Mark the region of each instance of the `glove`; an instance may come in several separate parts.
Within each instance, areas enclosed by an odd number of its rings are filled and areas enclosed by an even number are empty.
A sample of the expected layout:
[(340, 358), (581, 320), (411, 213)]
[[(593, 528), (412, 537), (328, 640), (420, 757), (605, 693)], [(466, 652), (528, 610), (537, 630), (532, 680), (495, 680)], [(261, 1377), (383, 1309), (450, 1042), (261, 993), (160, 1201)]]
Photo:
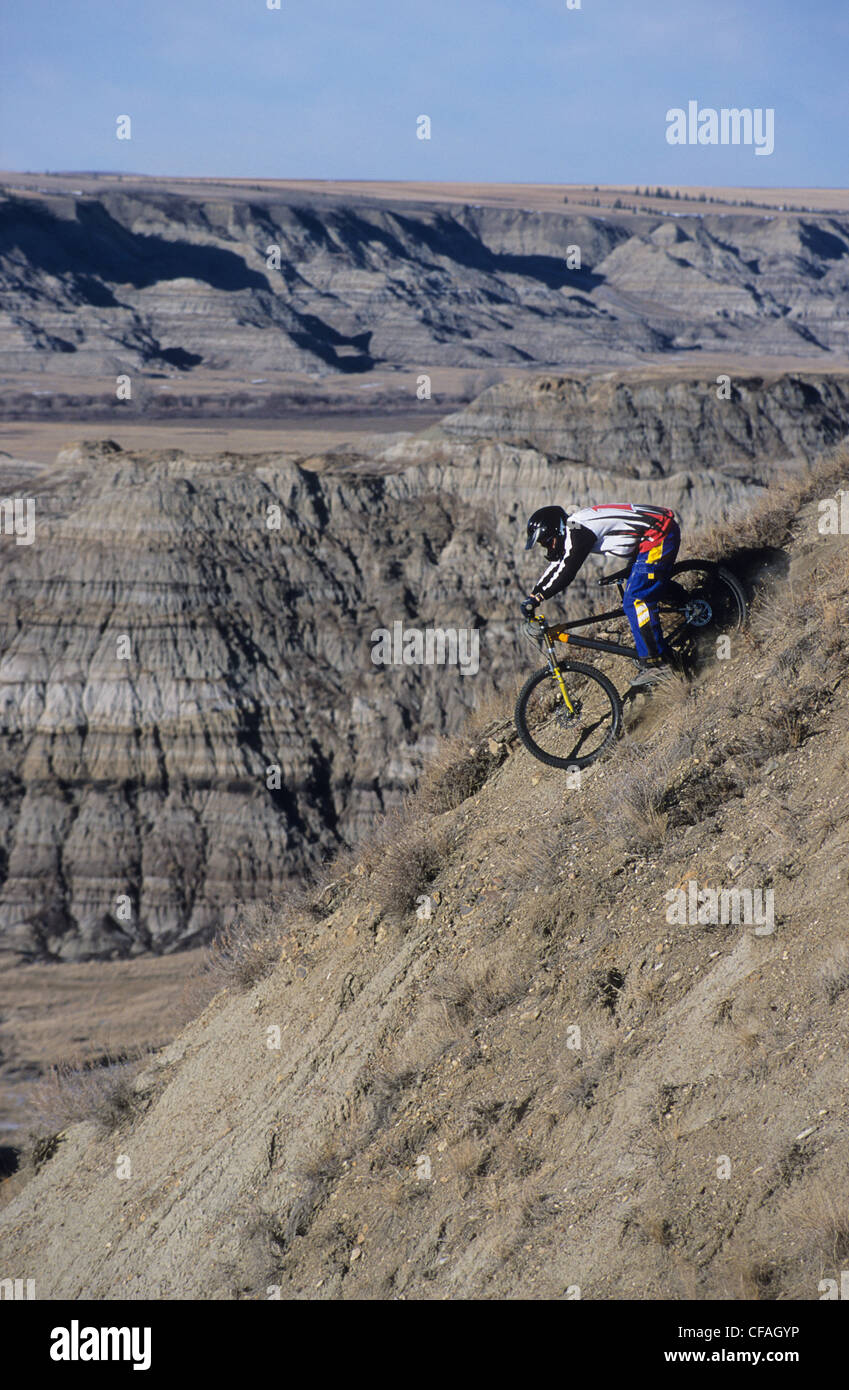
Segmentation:
[(537, 601), (532, 597), (527, 597), (521, 604), (521, 612), (526, 619), (531, 617), (534, 615), (537, 605)]

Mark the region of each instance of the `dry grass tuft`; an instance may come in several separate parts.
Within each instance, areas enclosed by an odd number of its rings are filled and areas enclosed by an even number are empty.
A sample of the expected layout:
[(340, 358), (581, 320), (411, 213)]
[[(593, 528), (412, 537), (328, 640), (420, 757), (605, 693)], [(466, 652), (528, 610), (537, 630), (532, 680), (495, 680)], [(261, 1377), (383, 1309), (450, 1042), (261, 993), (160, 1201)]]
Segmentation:
[(805, 1244), (827, 1268), (838, 1270), (849, 1262), (849, 1199), (836, 1193), (823, 1179), (808, 1184), (800, 1195), (793, 1212), (793, 1225)]
[(841, 994), (849, 988), (849, 943), (841, 939), (834, 944), (825, 960), (819, 965), (818, 974), (820, 985), (829, 1003), (834, 1004)]
[(652, 744), (624, 744), (618, 751), (616, 762), (597, 783), (590, 815), (607, 839), (614, 824), (617, 828), (620, 839), (629, 850), (646, 853), (663, 843), (667, 827), (667, 814), (663, 807), (669, 788), (669, 780), (675, 760), (675, 750), (658, 748)]
[(423, 812), (438, 814), (455, 808), (481, 789), (494, 769), (503, 759), (503, 755), (493, 754), (486, 744), (469, 745), (468, 737), (455, 736), (442, 742), (436, 754), (426, 766), (419, 781), (416, 799)]
[(369, 1086), (369, 1097), (372, 1107), (371, 1126), (373, 1130), (383, 1127), (392, 1117), (405, 1091), (419, 1081), (419, 1072), (415, 1067), (400, 1062), (394, 1068), (382, 1068), (376, 1070)]
[(483, 1145), (471, 1137), (460, 1140), (448, 1150), (447, 1157), (449, 1167), (454, 1176), (467, 1188), (484, 1171), (487, 1154)]
[(524, 996), (528, 983), (526, 971), (517, 955), (500, 957), (497, 961), (480, 963), (465, 972), (443, 971), (434, 978), (430, 992), (431, 998), (441, 1006), (449, 1023), (465, 1027), (477, 1018), (491, 1017)]
[(780, 1283), (783, 1270), (779, 1263), (767, 1257), (760, 1256), (745, 1248), (739, 1248), (732, 1251), (727, 1261), (725, 1273), (726, 1296), (743, 1301), (771, 1301), (780, 1297)]
[(373, 891), (383, 913), (391, 919), (401, 920), (417, 907), (420, 898), (425, 897), (442, 869), (451, 847), (450, 835), (446, 829), (425, 822), (418, 825), (413, 825), (398, 838), (386, 844), (382, 856), (372, 875)]
[(439, 814), (455, 808), (479, 791), (507, 755), (507, 743), (516, 739), (512, 716), (515, 694), (492, 689), (479, 700), (467, 718), (460, 734), (442, 739), (436, 753), (422, 771), (415, 796), (415, 809), (430, 814)]
[(291, 1170), (292, 1177), (310, 1186), (319, 1186), (328, 1184), (333, 1181), (342, 1173), (345, 1157), (336, 1141), (330, 1137), (318, 1139), (300, 1157)]
[(33, 1085), (29, 1098), (30, 1134), (23, 1150), (25, 1163), (36, 1170), (56, 1152), (56, 1137), (73, 1123), (94, 1122), (102, 1135), (113, 1133), (141, 1112), (144, 1102), (134, 1089), (135, 1081), (147, 1054), (135, 1058), (108, 1060), (104, 1063), (79, 1066), (64, 1064), (53, 1067)]
[(623, 1220), (623, 1234), (635, 1233), (642, 1240), (661, 1249), (668, 1249), (673, 1246), (675, 1239), (675, 1227), (671, 1219), (663, 1215), (661, 1211), (655, 1208), (650, 1208), (643, 1210), (636, 1210), (629, 1213)]
[(219, 987), (248, 990), (271, 973), (279, 959), (286, 930), (291, 923), (291, 911), (284, 905), (273, 901), (262, 904), (248, 904), (241, 909), (235, 919), (218, 933), (211, 946), (207, 966), (208, 977)]
[(753, 1017), (747, 1017), (735, 1025), (731, 1024), (734, 1038), (744, 1054), (751, 1057), (763, 1053), (764, 1049), (764, 1028), (760, 1021)]
[(720, 561), (746, 551), (760, 551), (781, 548), (790, 537), (800, 509), (807, 503), (828, 496), (828, 490), (849, 476), (849, 449), (842, 445), (822, 456), (813, 464), (795, 473), (786, 475), (771, 481), (768, 490), (754, 505), (744, 506), (730, 513), (726, 519), (698, 533), (682, 551), (682, 556), (693, 554)]

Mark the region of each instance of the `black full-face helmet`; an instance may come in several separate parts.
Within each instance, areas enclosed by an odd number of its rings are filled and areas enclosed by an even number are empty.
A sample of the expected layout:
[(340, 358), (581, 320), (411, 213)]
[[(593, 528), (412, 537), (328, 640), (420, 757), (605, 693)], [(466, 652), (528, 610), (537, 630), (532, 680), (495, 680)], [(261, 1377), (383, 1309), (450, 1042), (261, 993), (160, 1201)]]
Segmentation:
[(536, 544), (540, 544), (549, 556), (553, 555), (562, 544), (566, 534), (568, 516), (561, 506), (544, 506), (533, 513), (527, 522), (527, 532), (526, 549), (530, 549)]

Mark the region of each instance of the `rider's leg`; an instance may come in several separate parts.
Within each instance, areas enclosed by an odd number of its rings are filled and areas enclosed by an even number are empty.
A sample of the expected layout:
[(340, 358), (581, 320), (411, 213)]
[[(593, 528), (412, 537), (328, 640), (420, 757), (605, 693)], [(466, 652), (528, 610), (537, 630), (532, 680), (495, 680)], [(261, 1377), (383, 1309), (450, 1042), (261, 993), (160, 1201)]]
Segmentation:
[(639, 553), (628, 578), (623, 594), (623, 608), (629, 622), (640, 662), (661, 662), (669, 659), (673, 654), (664, 639), (657, 608), (657, 603), (668, 582), (680, 545), (680, 533), (676, 524), (667, 529), (665, 536)]

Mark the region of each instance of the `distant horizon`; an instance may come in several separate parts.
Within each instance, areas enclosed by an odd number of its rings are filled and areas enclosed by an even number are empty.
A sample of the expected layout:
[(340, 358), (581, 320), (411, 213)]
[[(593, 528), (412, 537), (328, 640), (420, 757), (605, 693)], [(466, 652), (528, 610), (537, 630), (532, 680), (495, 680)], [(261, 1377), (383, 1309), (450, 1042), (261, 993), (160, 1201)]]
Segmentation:
[(663, 182), (639, 180), (606, 182), (541, 180), (458, 178), (439, 178), (427, 179), (360, 175), (348, 176), (249, 174), (204, 174), (165, 172), (146, 173), (142, 171), (86, 168), (56, 169), (14, 168), (7, 166), (0, 169), (0, 177), (6, 174), (65, 178), (84, 177), (135, 178), (153, 180), (191, 180), (209, 182), (339, 183), (388, 184), (409, 184), (438, 187), (449, 184), (500, 187), (541, 187), (620, 191), (633, 195), (637, 186), (641, 196), (648, 196), (642, 191), (647, 188), (680, 189), (719, 189), (742, 192), (776, 192), (783, 191), (806, 192), (849, 192), (849, 181), (833, 184), (756, 184)]

